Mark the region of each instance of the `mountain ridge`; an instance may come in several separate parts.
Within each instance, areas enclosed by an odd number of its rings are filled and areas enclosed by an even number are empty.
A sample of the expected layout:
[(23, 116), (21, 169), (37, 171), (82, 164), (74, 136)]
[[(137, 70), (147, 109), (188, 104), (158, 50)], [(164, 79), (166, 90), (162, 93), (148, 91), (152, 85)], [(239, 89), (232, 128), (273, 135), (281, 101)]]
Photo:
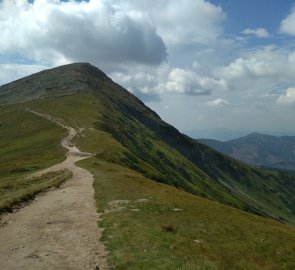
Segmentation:
[[(101, 214), (97, 224), (102, 230), (101, 240), (108, 250), (107, 259), (109, 265), (115, 269), (294, 269), (294, 206), (295, 178), (282, 172), (261, 170), (234, 160), (215, 151), (182, 134), (175, 128), (161, 120), (159, 116), (126, 90), (108, 78), (100, 79), (101, 73), (90, 67), (93, 72), (85, 71), (87, 83), (83, 82), (83, 91), (78, 89), (81, 84), (81, 76), (71, 76), (76, 65), (66, 67), (65, 73), (69, 75), (68, 87), (74, 84), (74, 91), (57, 89), (37, 99), (29, 87), (18, 86), (17, 92), (22, 103), (0, 106), (0, 213), (13, 209), (13, 202), (30, 198), (36, 193), (50, 187), (64, 196), (64, 187), (55, 190), (56, 180), (66, 181), (66, 175), (57, 172), (45, 177), (38, 177), (29, 182), (26, 176), (47, 168), (65, 160), (65, 152), (59, 143), (66, 136), (65, 130), (39, 115), (46, 115), (49, 119), (55, 119), (79, 132), (72, 142), (81, 151), (93, 154), (90, 158), (79, 161), (76, 165), (92, 173), (94, 180), (93, 186), (97, 212)], [(27, 264), (29, 259), (35, 266), (38, 261), (46, 264), (52, 255), (66, 263), (69, 256), (51, 246), (38, 246), (38, 251), (28, 252), (28, 249), (13, 249), (13, 256), (4, 257), (15, 265)], [(56, 226), (65, 228), (59, 232), (68, 236), (72, 224), (63, 216), (56, 215), (56, 219), (44, 219), (44, 228), (52, 230)], [(62, 78), (57, 67), (53, 73), (35, 77), (35, 90), (51, 82), (56, 86)], [(26, 217), (33, 228), (40, 228), (39, 222), (34, 216)], [(16, 236), (17, 243), (6, 241), (8, 246), (24, 246)], [(13, 104), (14, 93), (12, 89), (8, 95)], [(44, 234), (42, 230), (31, 236), (39, 240), (38, 233)], [(7, 228), (12, 235), (17, 235), (8, 224)], [(48, 243), (50, 239), (42, 237), (41, 241)], [(73, 185), (74, 189), (79, 193), (79, 186)], [(76, 216), (84, 223), (84, 216)], [(19, 253), (21, 260), (14, 260)], [(37, 111), (37, 116), (28, 111)], [(64, 184), (73, 187), (70, 181)], [(1, 231), (3, 222), (0, 215)], [(81, 248), (78, 242), (74, 247)], [(70, 207), (75, 210), (76, 204)], [(32, 205), (38, 205), (38, 200)], [(6, 250), (10, 255), (12, 250)], [(55, 207), (62, 207), (59, 203)]]
[(262, 134), (254, 132), (243, 137), (223, 142), (217, 140), (199, 139), (198, 141), (207, 145), (221, 152), (239, 160), (247, 163), (259, 166), (266, 167), (289, 170), (295, 170), (295, 136), (275, 136), (266, 134)]
[[(85, 63), (67, 65), (38, 73), (4, 86), (0, 87), (0, 103), (8, 103), (13, 100), (28, 101), (33, 108), (41, 110), (47, 109), (53, 115), (59, 112), (65, 113), (68, 119), (72, 117), (74, 110), (81, 111), (80, 117), (84, 117), (90, 128), (98, 132), (104, 131), (111, 135), (120, 145), (121, 152), (107, 157), (108, 161), (126, 166), (141, 173), (145, 176), (156, 181), (171, 185), (196, 195), (250, 212), (283, 221), (292, 222), (295, 212), (292, 193), (295, 189), (293, 177), (280, 173), (263, 171), (236, 161), (221, 154), (181, 133), (177, 129), (161, 120), (159, 116), (142, 102), (122, 87), (115, 83), (97, 68)], [(95, 116), (89, 116), (94, 113), (79, 103), (83, 98), (87, 99), (90, 94), (89, 107), (95, 106)], [(73, 100), (72, 104), (66, 103), (59, 106), (51, 104), (51, 99), (56, 105), (60, 101)], [(19, 87), (24, 83), (29, 84), (25, 87)], [(81, 127), (86, 129), (83, 122)], [(77, 104), (74, 109), (73, 102)], [(46, 107), (42, 102), (47, 103)]]

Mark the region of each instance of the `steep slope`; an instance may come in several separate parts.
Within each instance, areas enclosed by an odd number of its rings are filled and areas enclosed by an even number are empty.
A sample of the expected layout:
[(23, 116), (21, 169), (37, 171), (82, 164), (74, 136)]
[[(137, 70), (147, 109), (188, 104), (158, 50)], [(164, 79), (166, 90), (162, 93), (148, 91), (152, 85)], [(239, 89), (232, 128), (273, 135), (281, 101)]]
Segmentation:
[(215, 140), (200, 139), (199, 141), (221, 152), (239, 160), (247, 163), (256, 165), (281, 169), (290, 170), (295, 170), (295, 136), (285, 136), (279, 137), (268, 135), (256, 133), (252, 133), (246, 136), (232, 140), (222, 142)]
[[(92, 141), (81, 138), (79, 142), (85, 151), (91, 152), (96, 151), (98, 157), (110, 162), (114, 162), (140, 172), (145, 176), (154, 180), (168, 184), (197, 195), (261, 215), (294, 222), (295, 204), (294, 200), (295, 182), (291, 176), (276, 172), (268, 172), (251, 167), (231, 159), (184, 135), (168, 124), (162, 121), (158, 115), (147, 107), (139, 100), (114, 82), (98, 69), (88, 64), (73, 64), (40, 73), (29, 77), (23, 81), (29, 80), (31, 85), (38, 97), (50, 97), (41, 101), (30, 102), (28, 105), (39, 111), (45, 111), (75, 122), (81, 127), (86, 128), (86, 134)], [(32, 92), (13, 84), (4, 86), (5, 95), (0, 100), (3, 103), (15, 98), (14, 91), (24, 100), (35, 99), (36, 95), (32, 97)], [(112, 143), (107, 143), (102, 152), (99, 140), (104, 140), (106, 134), (110, 134), (114, 137)], [(49, 91), (42, 92), (45, 84)], [(70, 78), (65, 84), (64, 78)], [(64, 97), (56, 99), (56, 95)], [(58, 86), (63, 85), (63, 90)]]

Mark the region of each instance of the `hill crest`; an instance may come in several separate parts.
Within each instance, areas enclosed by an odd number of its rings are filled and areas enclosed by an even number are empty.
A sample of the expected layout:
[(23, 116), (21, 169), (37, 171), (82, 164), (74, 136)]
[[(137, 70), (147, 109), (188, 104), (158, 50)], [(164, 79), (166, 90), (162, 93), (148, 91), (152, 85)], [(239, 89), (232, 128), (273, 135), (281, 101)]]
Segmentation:
[[(68, 95), (87, 90), (88, 89), (93, 86), (93, 83), (97, 83), (102, 81), (111, 80), (106, 74), (96, 67), (88, 63), (73, 63), (45, 70), (39, 72), (0, 86), (0, 104), (6, 104), (22, 102), (51, 96), (59, 96)], [(95, 85), (96, 89), (99, 85)]]

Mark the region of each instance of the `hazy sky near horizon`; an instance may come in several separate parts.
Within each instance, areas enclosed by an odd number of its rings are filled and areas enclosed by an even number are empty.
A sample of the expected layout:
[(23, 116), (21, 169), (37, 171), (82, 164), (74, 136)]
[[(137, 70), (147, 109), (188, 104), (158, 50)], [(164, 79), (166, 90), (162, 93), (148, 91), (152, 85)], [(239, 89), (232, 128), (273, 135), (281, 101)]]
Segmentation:
[(71, 1), (49, 0), (0, 0), (0, 85), (38, 71), (73, 62), (89, 62), (103, 70), (114, 80), (136, 95), (157, 112), (162, 118), (182, 131), (196, 137), (206, 137), (220, 139), (226, 139), (254, 131), (278, 135), (295, 135), (295, 1), (259, 0), (242, 1), (238, 0), (107, 0)]

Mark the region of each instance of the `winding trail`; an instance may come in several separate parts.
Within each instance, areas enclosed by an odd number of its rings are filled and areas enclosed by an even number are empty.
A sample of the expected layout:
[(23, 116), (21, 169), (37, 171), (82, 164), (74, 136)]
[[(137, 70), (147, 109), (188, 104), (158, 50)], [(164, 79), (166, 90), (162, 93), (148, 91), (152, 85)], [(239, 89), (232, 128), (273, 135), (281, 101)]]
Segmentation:
[(75, 165), (77, 161), (91, 157), (90, 153), (81, 152), (72, 142), (73, 138), (78, 134), (77, 130), (67, 125), (60, 119), (55, 118), (47, 114), (40, 113), (27, 109), (27, 110), (51, 121), (67, 129), (69, 134), (62, 140), (61, 145), (68, 149), (66, 160), (58, 164), (34, 174), (31, 176), (36, 176), (44, 174), (48, 172), (67, 169), (73, 173), (73, 177), (56, 190), (49, 191), (36, 199), (30, 204), (16, 212), (5, 216), (5, 221), (6, 225), (0, 229), (0, 269), (10, 270), (11, 269), (28, 269), (32, 270), (39, 269), (61, 269), (66, 270), (83, 269), (108, 269), (106, 259), (107, 254), (104, 246), (99, 240), (101, 235), (101, 231), (97, 226), (99, 216), (96, 211), (93, 186), (93, 176), (90, 172)]

